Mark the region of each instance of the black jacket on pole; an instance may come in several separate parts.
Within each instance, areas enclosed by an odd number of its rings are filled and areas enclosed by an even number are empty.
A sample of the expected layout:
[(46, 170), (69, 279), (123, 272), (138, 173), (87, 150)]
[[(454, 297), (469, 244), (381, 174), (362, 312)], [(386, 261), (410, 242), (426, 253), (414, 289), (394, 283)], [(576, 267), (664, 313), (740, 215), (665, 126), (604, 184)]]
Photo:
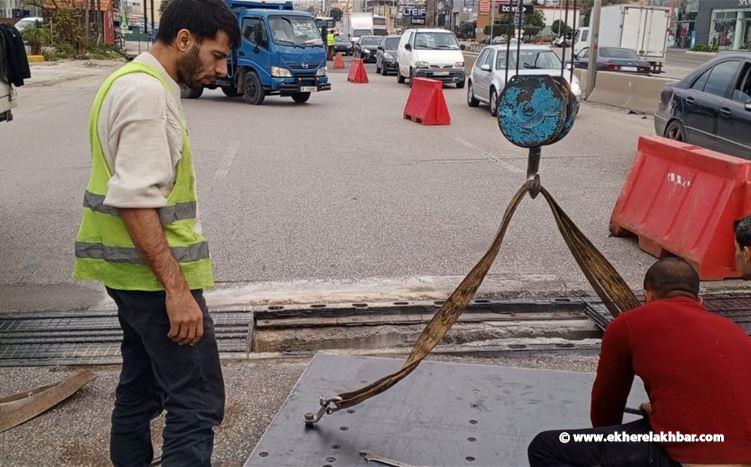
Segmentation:
[(0, 58), (0, 76), (4, 76), (7, 81), (15, 86), (24, 86), (24, 80), (31, 77), (30, 70), (24, 44), (19, 31), (13, 26), (5, 24), (0, 24), (0, 42), (2, 42)]

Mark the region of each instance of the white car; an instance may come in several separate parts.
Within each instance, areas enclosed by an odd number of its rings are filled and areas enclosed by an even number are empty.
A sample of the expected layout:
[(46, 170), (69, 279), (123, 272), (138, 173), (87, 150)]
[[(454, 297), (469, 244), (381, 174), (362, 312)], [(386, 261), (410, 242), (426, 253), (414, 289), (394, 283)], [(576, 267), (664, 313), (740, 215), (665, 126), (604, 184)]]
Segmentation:
[(406, 79), (410, 79), (410, 85), (415, 77), (421, 77), (439, 80), (446, 84), (456, 84), (457, 88), (463, 88), (465, 83), (464, 57), (462, 51), (465, 47), (460, 45), (452, 32), (442, 29), (409, 29), (402, 34), (397, 51), (397, 60), (398, 64), (397, 77), (399, 83), (404, 83)]
[[(482, 103), (489, 103), (491, 115), (496, 116), (498, 99), (505, 86), (506, 74), (506, 46), (494, 45), (483, 48), (474, 64), (468, 81), (467, 102), (470, 107), (475, 107)], [(526, 45), (521, 45), (519, 52), (520, 57), (519, 70), (519, 75), (531, 75), (546, 74), (552, 76), (561, 76), (561, 61), (555, 52), (548, 46)], [(516, 73), (516, 62), (517, 52), (516, 48), (512, 47), (508, 73), (509, 81)], [(573, 79), (569, 83), (570, 87), (577, 100), (581, 100), (581, 86), (577, 77), (573, 75)], [(567, 66), (564, 70), (564, 77), (568, 82), (571, 74)]]
[(14, 26), (20, 32), (30, 27), (40, 27), (43, 23), (43, 17), (25, 17), (16, 22)]

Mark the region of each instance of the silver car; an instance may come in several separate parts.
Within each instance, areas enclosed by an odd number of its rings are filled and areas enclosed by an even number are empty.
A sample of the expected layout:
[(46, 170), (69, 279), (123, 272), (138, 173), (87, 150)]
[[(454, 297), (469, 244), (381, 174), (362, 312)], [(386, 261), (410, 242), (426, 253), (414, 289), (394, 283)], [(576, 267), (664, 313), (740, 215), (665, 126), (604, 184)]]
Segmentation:
[[(475, 107), (482, 103), (489, 103), (491, 115), (496, 116), (497, 108), (497, 100), (505, 86), (507, 45), (492, 45), (483, 48), (474, 64), (468, 81), (467, 102), (470, 107)], [(557, 54), (548, 46), (528, 45), (521, 45), (519, 52), (520, 59), (519, 68), (519, 75), (525, 75), (546, 74), (552, 76), (561, 76), (561, 61)], [(517, 48), (512, 46), (508, 74), (509, 81), (515, 74), (516, 70)], [(581, 87), (578, 79), (575, 75), (570, 83), (571, 89), (577, 100), (581, 100)], [(569, 81), (570, 73), (567, 67), (564, 74), (565, 79)]]

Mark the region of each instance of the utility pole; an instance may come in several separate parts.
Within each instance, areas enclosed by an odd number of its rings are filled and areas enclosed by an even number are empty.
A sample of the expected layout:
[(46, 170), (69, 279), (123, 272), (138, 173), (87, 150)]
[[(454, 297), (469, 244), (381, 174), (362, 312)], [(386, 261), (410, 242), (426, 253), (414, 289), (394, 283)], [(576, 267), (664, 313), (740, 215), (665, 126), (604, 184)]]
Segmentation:
[(491, 2), (491, 10), (490, 31), (490, 44), (493, 44), (494, 31), (495, 17), (496, 7), (495, 0), (490, 0)]
[(436, 0), (426, 0), (426, 27), (436, 27)]
[(591, 95), (596, 84), (597, 60), (599, 48), (599, 32), (602, 0), (594, 0), (593, 9), (591, 13), (590, 22), (591, 46), (588, 60), (586, 94), (585, 100)]

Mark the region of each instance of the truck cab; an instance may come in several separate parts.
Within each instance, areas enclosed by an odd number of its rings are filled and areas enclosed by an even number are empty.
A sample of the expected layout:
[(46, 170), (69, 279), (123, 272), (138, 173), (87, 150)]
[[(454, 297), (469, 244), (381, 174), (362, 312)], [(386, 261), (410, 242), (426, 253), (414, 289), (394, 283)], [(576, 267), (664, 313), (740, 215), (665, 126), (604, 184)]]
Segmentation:
[[(261, 105), (268, 94), (291, 98), (297, 103), (305, 103), (313, 93), (332, 89), (327, 74), (326, 50), (313, 16), (306, 12), (293, 10), (292, 1), (273, 2), (242, 0), (227, 0), (227, 4), (235, 12), (242, 37), (241, 45), (233, 50), (228, 60), (228, 76), (217, 80), (210, 88), (220, 87), (228, 97), (240, 95), (250, 104)], [(203, 89), (183, 89), (183, 97), (195, 98), (201, 95)]]

